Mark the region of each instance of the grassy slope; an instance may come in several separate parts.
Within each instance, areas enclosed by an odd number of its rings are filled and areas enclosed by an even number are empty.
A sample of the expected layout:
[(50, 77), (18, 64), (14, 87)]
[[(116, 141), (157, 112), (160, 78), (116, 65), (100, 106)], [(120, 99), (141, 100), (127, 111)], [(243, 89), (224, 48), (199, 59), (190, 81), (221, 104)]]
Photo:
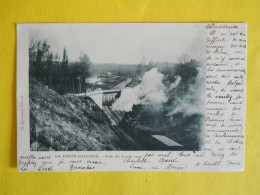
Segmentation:
[(93, 150), (117, 150), (122, 149), (128, 145), (132, 145), (133, 143), (131, 139), (119, 129), (114, 128), (110, 126), (109, 122), (103, 112), (94, 102), (91, 98), (83, 98), (62, 96), (33, 79), (31, 77), (30, 82), (30, 138), (31, 149), (36, 140), (39, 144), (38, 150), (42, 151), (51, 149), (67, 151), (70, 150), (84, 151)]

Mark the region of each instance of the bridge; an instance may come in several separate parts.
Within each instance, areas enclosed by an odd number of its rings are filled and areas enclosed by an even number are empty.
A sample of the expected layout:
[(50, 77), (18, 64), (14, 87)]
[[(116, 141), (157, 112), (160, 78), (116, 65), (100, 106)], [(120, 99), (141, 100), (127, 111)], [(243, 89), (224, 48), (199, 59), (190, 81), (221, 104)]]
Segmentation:
[(86, 96), (91, 96), (99, 94), (103, 94), (116, 93), (121, 92), (121, 89), (112, 89), (108, 90), (99, 90), (86, 92)]
[[(148, 150), (182, 150), (183, 146), (169, 138), (157, 132), (152, 132), (150, 128), (147, 130), (148, 128), (139, 124), (132, 120), (124, 120), (125, 112), (112, 109), (112, 105), (115, 100), (121, 95), (121, 92), (127, 89), (126, 85), (131, 82), (131, 79), (127, 79), (127, 80), (120, 83), (111, 89), (107, 90), (97, 90), (79, 94), (68, 94), (66, 95), (81, 96), (87, 96), (92, 97), (95, 102), (99, 105), (106, 115), (114, 128), (122, 127), (121, 128), (125, 129), (126, 133), (136, 140), (144, 148)], [(100, 97), (96, 99), (97, 95)]]
[(73, 96), (91, 96), (89, 97), (100, 94), (105, 94), (116, 93), (120, 92), (129, 88), (130, 87), (126, 87), (132, 80), (131, 78), (127, 78), (126, 80), (118, 84), (111, 89), (105, 90), (100, 90), (90, 91), (86, 91), (86, 93), (71, 93), (66, 95)]
[(117, 93), (123, 91), (121, 90), (125, 90), (126, 88), (124, 89), (117, 89), (103, 90), (99, 90), (91, 91), (84, 93), (70, 93), (66, 95), (73, 96), (91, 96), (101, 94)]

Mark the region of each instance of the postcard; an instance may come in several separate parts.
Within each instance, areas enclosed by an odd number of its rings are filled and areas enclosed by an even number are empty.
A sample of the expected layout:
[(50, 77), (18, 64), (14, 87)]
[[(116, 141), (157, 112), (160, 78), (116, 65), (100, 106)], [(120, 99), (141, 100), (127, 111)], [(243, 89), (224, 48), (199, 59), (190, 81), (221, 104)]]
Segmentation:
[(243, 171), (244, 167), (246, 81), (247, 27), (246, 23), (45, 23), (17, 24), (17, 171), (49, 172), (92, 171)]

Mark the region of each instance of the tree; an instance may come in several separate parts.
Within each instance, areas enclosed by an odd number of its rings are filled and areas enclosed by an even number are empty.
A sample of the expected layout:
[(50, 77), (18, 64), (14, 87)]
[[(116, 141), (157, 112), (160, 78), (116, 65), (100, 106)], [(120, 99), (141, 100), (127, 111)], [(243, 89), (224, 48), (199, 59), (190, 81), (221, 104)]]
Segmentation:
[(59, 57), (58, 53), (56, 53), (54, 59), (55, 62), (59, 61), (60, 57)]
[(78, 62), (81, 70), (82, 72), (82, 76), (85, 77), (89, 76), (90, 72), (90, 60), (86, 53), (81, 52), (80, 55)]
[(69, 84), (69, 78), (68, 80), (69, 75), (68, 58), (68, 56), (66, 48), (64, 46), (63, 55), (61, 66), (60, 82), (59, 89), (60, 93), (63, 94), (67, 92), (69, 87), (68, 88)]
[[(70, 85), (69, 83), (70, 88), (73, 93), (77, 92), (80, 93), (85, 89), (85, 78), (89, 76), (90, 74), (90, 69), (91, 63), (89, 58), (86, 53), (81, 52), (79, 57), (77, 61), (75, 62), (70, 63), (69, 68), (69, 79)], [(76, 90), (77, 89), (79, 90)]]
[(53, 81), (52, 83), (53, 79), (53, 74), (52, 74), (54, 70), (53, 65), (54, 67), (53, 62), (53, 57), (54, 59), (53, 54), (54, 53), (50, 52), (47, 54), (47, 56), (46, 65), (47, 63), (46, 68), (48, 70), (44, 71), (48, 74), (46, 74), (47, 79), (46, 83), (47, 81), (48, 86), (52, 87), (53, 83), (52, 85)]
[[(58, 53), (54, 54), (50, 49), (50, 45), (47, 40), (41, 41), (36, 41), (32, 39), (30, 43), (29, 50), (29, 68), (30, 76), (34, 77), (40, 82), (48, 86), (59, 93), (64, 94), (70, 92), (76, 93), (77, 92), (82, 92), (85, 88), (85, 78), (89, 76), (91, 71), (91, 63), (89, 58), (86, 53), (81, 52), (79, 58), (73, 62), (69, 62), (69, 58), (68, 53), (66, 48), (63, 49), (62, 58), (59, 57)], [(80, 77), (81, 79), (76, 80)]]
[(85, 88), (85, 78), (89, 76), (90, 74), (90, 69), (91, 63), (89, 58), (86, 53), (81, 52), (80, 55), (78, 63), (80, 73), (79, 71), (79, 73), (77, 77), (82, 78), (80, 79), (79, 80), (79, 93), (81, 93), (83, 88), (84, 90)]
[(41, 41), (37, 41), (31, 40), (30, 46), (29, 49), (29, 60), (30, 70), (30, 74), (33, 75), (39, 80), (44, 83), (45, 83), (47, 79), (46, 78), (47, 73), (48, 73), (46, 65), (47, 65), (48, 57), (50, 57), (50, 46), (47, 41), (48, 40)]
[(67, 65), (68, 65), (68, 56), (66, 48), (64, 47), (63, 53), (62, 64)]

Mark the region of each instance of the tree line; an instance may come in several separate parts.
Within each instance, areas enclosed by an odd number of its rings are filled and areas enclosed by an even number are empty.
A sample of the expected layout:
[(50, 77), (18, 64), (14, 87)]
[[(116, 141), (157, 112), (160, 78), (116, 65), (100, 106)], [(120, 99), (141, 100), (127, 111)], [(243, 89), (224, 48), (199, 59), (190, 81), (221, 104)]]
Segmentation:
[(106, 74), (109, 72), (113, 75), (131, 78), (133, 79), (142, 77), (144, 73), (148, 71), (154, 67), (153, 65), (131, 64), (118, 64), (108, 63), (106, 64), (95, 64), (92, 69), (92, 71), (98, 74)]
[(89, 76), (90, 72), (91, 62), (89, 58), (85, 53), (81, 52), (78, 59), (74, 61), (69, 61), (68, 51), (64, 46), (62, 57), (60, 57), (58, 53), (54, 54), (51, 50), (51, 47), (47, 40), (42, 41), (40, 40), (34, 40), (32, 39), (29, 46), (29, 71), (30, 77), (34, 77), (40, 82), (46, 85), (60, 94), (71, 93), (75, 93), (84, 92), (85, 88), (85, 78)]
[(117, 64), (113, 63), (95, 64), (91, 62), (87, 54), (81, 52), (77, 60), (73, 61), (69, 61), (69, 55), (66, 48), (64, 46), (63, 52), (61, 56), (57, 53), (54, 54), (51, 49), (51, 45), (49, 44), (47, 40), (34, 40), (32, 39), (29, 46), (29, 69), (30, 77), (34, 77), (40, 82), (62, 95), (68, 93), (81, 93), (85, 92), (87, 85), (85, 82), (85, 78), (89, 77), (92, 75), (110, 75), (107, 73), (111, 73), (113, 75), (125, 77), (140, 80), (145, 73), (154, 67), (158, 67), (161, 72), (167, 68), (170, 69), (176, 64), (165, 62), (150, 62), (146, 65), (140, 62), (139, 64)]

